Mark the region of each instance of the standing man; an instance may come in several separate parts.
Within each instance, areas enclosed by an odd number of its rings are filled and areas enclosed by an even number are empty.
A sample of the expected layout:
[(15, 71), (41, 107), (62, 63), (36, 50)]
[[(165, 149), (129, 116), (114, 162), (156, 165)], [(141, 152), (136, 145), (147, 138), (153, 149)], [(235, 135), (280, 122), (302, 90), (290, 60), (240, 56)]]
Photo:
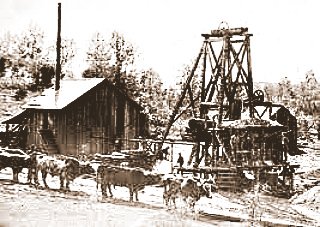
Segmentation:
[(177, 162), (179, 165), (178, 174), (180, 171), (182, 175), (182, 167), (184, 163), (184, 159), (181, 154), (180, 152), (179, 155)]

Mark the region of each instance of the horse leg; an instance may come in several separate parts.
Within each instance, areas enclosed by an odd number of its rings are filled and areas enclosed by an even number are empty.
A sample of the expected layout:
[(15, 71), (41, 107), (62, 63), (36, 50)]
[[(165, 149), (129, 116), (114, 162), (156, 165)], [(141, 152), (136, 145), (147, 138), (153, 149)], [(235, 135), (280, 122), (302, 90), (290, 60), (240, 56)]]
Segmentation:
[(107, 185), (103, 183), (101, 183), (101, 186), (102, 196), (107, 197), (108, 197), (107, 193), (106, 192), (106, 187)]
[(166, 182), (163, 182), (163, 189), (164, 187), (163, 196), (163, 203), (167, 206), (168, 206), (167, 197), (168, 197), (166, 185)]
[(134, 193), (135, 193), (135, 197), (137, 202), (139, 201), (138, 196), (138, 188), (137, 187), (133, 189)]
[(128, 188), (129, 188), (130, 199), (130, 202), (133, 202), (133, 186), (131, 185), (130, 184)]
[(32, 171), (30, 167), (28, 170), (27, 181), (29, 184), (30, 185), (31, 185), (32, 177)]
[(15, 168), (12, 168), (13, 174), (13, 182), (18, 183), (19, 181), (18, 182), (18, 177), (19, 169)]
[(67, 182), (67, 179), (65, 178), (67, 178), (65, 173), (63, 170), (60, 174), (60, 190), (63, 190), (64, 186), (64, 181), (66, 180)]
[(111, 183), (109, 183), (107, 184), (110, 195), (111, 199), (113, 196), (113, 194), (111, 188)]
[(69, 191), (70, 191), (70, 186), (69, 188), (70, 182), (70, 181), (68, 177), (68, 176), (65, 177), (66, 185), (66, 190)]
[(45, 187), (48, 188), (49, 188), (46, 181), (47, 173), (46, 171), (42, 171), (42, 179)]
[(193, 220), (197, 220), (198, 218), (198, 212), (196, 212), (195, 207), (195, 202), (196, 202), (193, 198), (191, 204), (191, 209), (193, 217)]
[(192, 213), (195, 213), (195, 201), (192, 199), (190, 206)]
[(182, 199), (185, 205), (184, 208), (184, 214), (186, 214), (189, 207), (189, 204), (187, 200), (188, 200), (188, 198), (183, 196)]
[(36, 189), (38, 189), (40, 184), (39, 183), (37, 174), (37, 170), (34, 175), (34, 181)]
[(96, 180), (97, 184), (96, 185), (96, 189), (98, 192), (99, 186), (99, 182), (97, 178)]
[(28, 181), (30, 185), (32, 184), (32, 180), (33, 180), (36, 187), (37, 189), (39, 185), (37, 173), (37, 169), (35, 168), (30, 168), (28, 171)]
[(174, 196), (173, 195), (171, 199), (174, 207), (174, 209), (176, 209), (176, 197)]
[(60, 181), (60, 190), (63, 190), (64, 188), (64, 180), (61, 176)]
[(38, 169), (36, 169), (38, 168), (34, 169), (34, 180), (36, 187), (37, 189), (39, 185), (38, 174)]
[(169, 198), (169, 196), (167, 192), (165, 191), (163, 194), (163, 204), (164, 202), (166, 206), (168, 206)]

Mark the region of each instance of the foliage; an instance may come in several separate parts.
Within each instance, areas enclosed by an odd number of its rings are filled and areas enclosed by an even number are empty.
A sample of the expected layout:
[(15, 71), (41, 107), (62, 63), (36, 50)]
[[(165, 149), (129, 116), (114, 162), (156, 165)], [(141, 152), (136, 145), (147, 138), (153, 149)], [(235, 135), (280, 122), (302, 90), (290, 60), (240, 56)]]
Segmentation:
[(106, 41), (105, 37), (100, 33), (95, 33), (92, 39), (91, 43), (87, 52), (87, 61), (89, 64), (89, 68), (83, 72), (83, 77), (89, 78), (96, 77), (101, 77), (106, 78), (113, 83), (119, 88), (124, 91), (125, 91), (128, 96), (134, 99), (139, 96), (136, 91), (139, 90), (137, 80), (137, 73), (133, 66), (135, 57), (135, 51), (132, 44), (125, 40), (124, 36), (117, 32), (113, 32), (110, 40)]
[(73, 39), (62, 39), (61, 42), (61, 63), (62, 73), (61, 77), (63, 80), (64, 76), (73, 77), (71, 66), (72, 61), (76, 54), (76, 45)]
[[(0, 73), (2, 77), (11, 78), (12, 82), (8, 84), (8, 89), (16, 87), (16, 81), (22, 82), (23, 88), (33, 90), (31, 91), (41, 90), (51, 85), (51, 80), (54, 76), (54, 70), (53, 65), (55, 64), (56, 48), (54, 44), (50, 47), (45, 47), (43, 39), (44, 39), (44, 34), (42, 30), (35, 26), (30, 26), (29, 28), (18, 35), (7, 34), (0, 40)], [(66, 74), (71, 75), (70, 63), (75, 55), (75, 43), (71, 40), (62, 39), (61, 56), (61, 61), (63, 72), (62, 78)]]
[[(201, 86), (201, 81), (200, 72), (196, 71), (195, 70), (192, 80), (190, 84), (191, 86), (190, 88), (192, 92), (192, 96), (189, 92), (186, 92), (185, 98), (183, 101), (182, 106), (182, 110), (184, 110), (184, 112), (181, 116), (182, 120), (189, 119), (190, 119), (190, 117), (194, 116), (195, 113), (199, 113), (200, 102)], [(180, 97), (181, 95), (183, 90), (187, 89), (186, 84), (185, 84), (187, 79), (190, 75), (192, 68), (192, 64), (184, 66), (184, 67), (182, 71), (182, 75), (180, 80), (177, 84), (177, 90)], [(181, 114), (181, 111), (180, 113), (177, 114)]]
[(135, 52), (133, 47), (131, 43), (127, 42), (122, 35), (117, 32), (112, 32), (112, 37), (110, 43), (110, 47), (109, 52), (111, 56), (111, 61), (114, 63), (115, 67), (115, 80), (117, 84), (122, 83), (124, 82), (122, 76), (122, 72), (126, 72), (128, 67), (134, 63), (135, 56)]
[(296, 115), (311, 115), (315, 117), (320, 114), (320, 87), (318, 83), (312, 70), (305, 73), (305, 79), (298, 84), (292, 84), (290, 80), (286, 77), (282, 79), (278, 84), (273, 83), (269, 83), (263, 88), (265, 95), (266, 101), (269, 101), (281, 103), (290, 108), (293, 109)]
[(108, 45), (105, 39), (101, 33), (96, 33), (93, 37), (90, 44), (89, 49), (87, 52), (87, 61), (89, 64), (89, 68), (86, 73), (85, 71), (84, 73), (84, 77), (108, 77), (108, 69), (111, 67), (110, 62), (111, 57), (109, 56), (108, 49)]
[(158, 127), (163, 127), (164, 124), (163, 119), (164, 111), (164, 107), (162, 86), (162, 82), (160, 76), (154, 70), (150, 68), (139, 73), (138, 80), (138, 85), (137, 100), (139, 104), (143, 107), (149, 119), (149, 124), (152, 132)]
[(15, 97), (17, 101), (22, 100), (28, 95), (27, 91), (22, 89), (18, 89), (15, 94)]
[(32, 73), (33, 74), (35, 74), (37, 69), (38, 63), (38, 62), (41, 58), (41, 55), (43, 51), (43, 41), (44, 35), (42, 31), (36, 27), (30, 27), (27, 31), (23, 33), (21, 37), (19, 38), (18, 47), (18, 59), (14, 60), (24, 59), (24, 62), (23, 62)]
[(133, 95), (134, 91), (135, 77), (136, 76), (132, 66), (133, 66), (135, 58), (135, 51), (133, 45), (129, 42), (125, 40), (124, 36), (117, 32), (113, 32), (111, 39), (107, 42), (104, 37), (100, 33), (96, 33), (91, 41), (89, 49), (87, 52), (87, 60), (89, 64), (89, 69), (84, 72), (83, 77), (102, 77), (106, 78), (116, 84), (120, 89), (127, 91), (128, 95)]

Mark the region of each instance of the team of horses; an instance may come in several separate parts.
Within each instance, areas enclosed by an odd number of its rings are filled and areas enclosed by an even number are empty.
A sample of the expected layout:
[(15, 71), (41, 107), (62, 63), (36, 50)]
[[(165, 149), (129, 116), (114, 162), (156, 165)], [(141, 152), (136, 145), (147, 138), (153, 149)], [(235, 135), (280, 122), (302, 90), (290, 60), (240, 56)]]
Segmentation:
[(95, 176), (98, 191), (100, 184), (101, 192), (103, 197), (113, 197), (112, 188), (116, 186), (127, 187), (129, 191), (130, 202), (132, 202), (134, 197), (138, 202), (138, 192), (142, 190), (145, 186), (152, 185), (164, 186), (163, 197), (164, 202), (169, 209), (171, 204), (176, 208), (176, 199), (181, 198), (193, 211), (196, 202), (202, 197), (209, 197), (212, 190), (212, 182), (204, 181), (195, 178), (191, 176), (187, 177), (172, 174), (168, 175), (159, 174), (140, 168), (135, 168), (115, 165), (111, 163), (105, 164), (100, 164), (97, 169), (94, 169), (90, 162), (86, 162), (80, 161), (73, 157), (60, 156), (59, 158), (37, 152), (29, 154), (30, 157), (19, 160), (11, 161), (11, 165), (5, 165), (21, 172), (23, 168), (28, 168), (28, 183), (33, 184), (38, 188), (41, 184), (37, 176), (41, 175), (42, 183), (45, 188), (49, 188), (46, 179), (49, 173), (53, 177), (58, 176), (60, 180), (60, 190), (70, 190), (69, 185), (74, 179), (84, 174)]

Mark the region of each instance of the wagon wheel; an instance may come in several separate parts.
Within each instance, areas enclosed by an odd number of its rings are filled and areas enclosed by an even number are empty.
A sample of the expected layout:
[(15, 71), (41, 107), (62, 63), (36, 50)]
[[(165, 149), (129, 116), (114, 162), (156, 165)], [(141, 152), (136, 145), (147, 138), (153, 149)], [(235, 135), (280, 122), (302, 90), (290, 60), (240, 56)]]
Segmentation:
[(254, 100), (262, 102), (264, 101), (264, 94), (262, 90), (257, 90), (253, 93), (254, 99)]

